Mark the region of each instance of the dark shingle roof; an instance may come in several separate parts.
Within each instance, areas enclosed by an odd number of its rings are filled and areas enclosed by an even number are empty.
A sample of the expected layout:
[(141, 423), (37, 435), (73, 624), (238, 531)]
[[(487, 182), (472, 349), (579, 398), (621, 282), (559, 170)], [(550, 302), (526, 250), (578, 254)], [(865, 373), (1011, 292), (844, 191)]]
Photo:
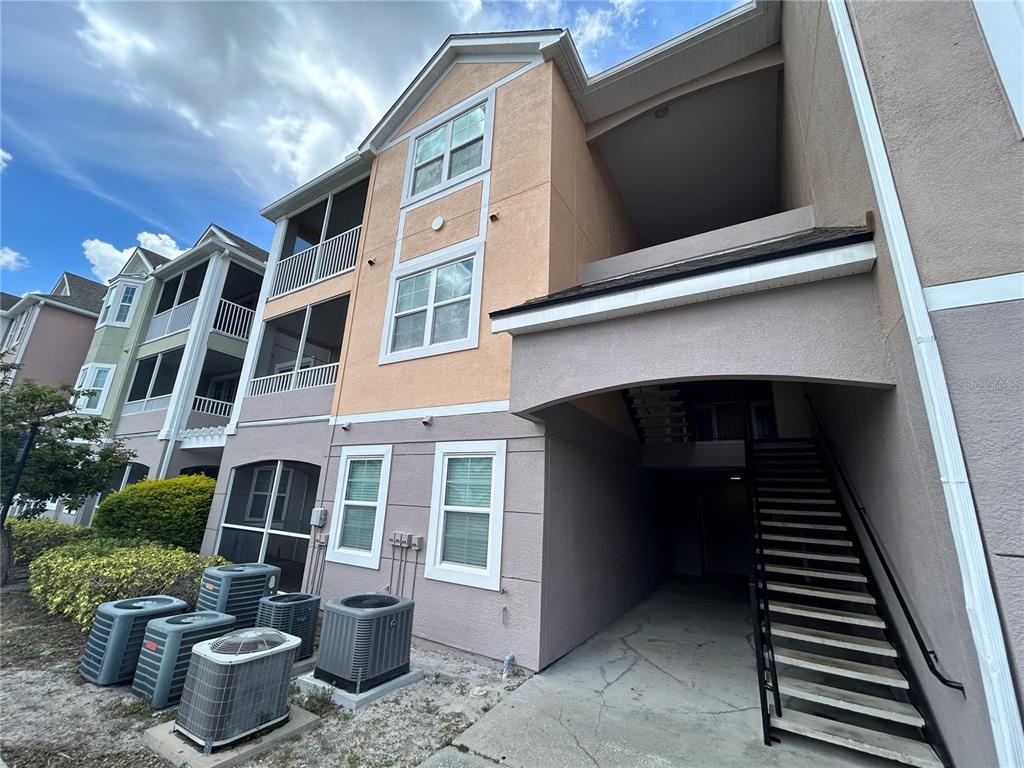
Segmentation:
[(677, 279), (786, 257), (830, 247), (838, 247), (871, 240), (874, 236), (870, 229), (862, 227), (833, 227), (811, 229), (782, 238), (696, 257), (664, 266), (631, 273), (623, 276), (580, 285), (528, 301), (516, 306), (491, 312), (490, 317), (495, 318), (530, 310), (662, 283)]
[(0, 292), (0, 311), (6, 311), (10, 309), (20, 301), (20, 297), (4, 292)]
[(98, 314), (101, 308), (107, 289), (104, 284), (69, 272), (64, 272), (59, 283), (66, 278), (69, 290), (69, 295), (56, 293), (44, 294), (38, 294), (43, 298)]
[(221, 231), (238, 245), (239, 250), (256, 259), (265, 262), (269, 257), (268, 252), (239, 236), (227, 229), (217, 224), (210, 224)]
[(169, 262), (171, 259), (168, 258), (146, 248), (138, 247), (138, 249), (150, 263), (154, 269), (159, 267)]

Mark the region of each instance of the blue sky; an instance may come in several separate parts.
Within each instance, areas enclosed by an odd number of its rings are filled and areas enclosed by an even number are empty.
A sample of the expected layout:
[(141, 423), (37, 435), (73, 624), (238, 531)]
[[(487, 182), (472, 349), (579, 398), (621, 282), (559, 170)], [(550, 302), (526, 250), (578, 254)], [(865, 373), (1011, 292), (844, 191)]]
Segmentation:
[(273, 228), (258, 215), (259, 208), (340, 161), (359, 142), (449, 32), (568, 26), (590, 73), (601, 71), (728, 10), (735, 2), (613, 0), (609, 2), (531, 1), (524, 2), (296, 3), (197, 2), (109, 3), (0, 3), (0, 288), (7, 292), (48, 291), (64, 269), (95, 278), (115, 273), (126, 250), (139, 243), (171, 256), (192, 243), (212, 220), (266, 248)]

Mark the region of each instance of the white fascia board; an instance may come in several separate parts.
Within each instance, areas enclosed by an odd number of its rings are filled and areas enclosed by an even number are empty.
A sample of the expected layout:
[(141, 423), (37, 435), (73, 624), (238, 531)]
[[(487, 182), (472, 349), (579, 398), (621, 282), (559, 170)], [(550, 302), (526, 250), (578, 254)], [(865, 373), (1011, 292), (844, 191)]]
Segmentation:
[(866, 242), (742, 266), (631, 289), (627, 287), (614, 293), (535, 309), (491, 319), (491, 333), (507, 332), (515, 335), (595, 322), (613, 318), (659, 310), (737, 295), (868, 272), (875, 261), (874, 243)]
[(928, 311), (933, 311), (1011, 301), (1024, 300), (1024, 272), (990, 277), (928, 287), (923, 290)]
[(330, 422), (332, 426), (351, 424), (367, 423), (413, 419), (421, 419), (431, 416), (436, 417), (466, 415), (500, 412), (507, 412), (509, 408), (509, 400), (501, 400), (453, 405), (429, 406), (418, 408), (332, 416)]

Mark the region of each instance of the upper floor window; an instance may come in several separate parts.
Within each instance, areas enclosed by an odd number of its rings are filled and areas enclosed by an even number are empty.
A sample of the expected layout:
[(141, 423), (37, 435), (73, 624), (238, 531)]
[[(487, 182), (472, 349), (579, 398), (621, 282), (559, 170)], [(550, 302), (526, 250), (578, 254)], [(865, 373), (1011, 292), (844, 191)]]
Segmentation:
[(13, 346), (19, 342), (23, 336), (28, 319), (32, 311), (31, 307), (24, 311), (16, 317), (12, 319), (4, 346), (5, 349)]
[(102, 409), (106, 399), (116, 366), (92, 363), (82, 367), (76, 385), (76, 389), (88, 392), (78, 397), (75, 405), (79, 411), (85, 413), (99, 413)]
[(138, 284), (119, 282), (109, 288), (104, 300), (97, 326), (110, 325), (126, 326), (130, 325), (133, 316), (140, 285)]
[(454, 249), (447, 249), (432, 256), (421, 257), (426, 263), (421, 266), (419, 258), (410, 266), (402, 265), (393, 273), (389, 302), (389, 315), (382, 347), (381, 363), (385, 363), (470, 348), (476, 345), (481, 280), (479, 244), (461, 244)]
[(485, 164), (487, 155), (488, 105), (484, 103), (471, 108), (416, 137), (413, 142), (411, 165), (407, 187), (408, 198), (417, 198), (469, 176)]

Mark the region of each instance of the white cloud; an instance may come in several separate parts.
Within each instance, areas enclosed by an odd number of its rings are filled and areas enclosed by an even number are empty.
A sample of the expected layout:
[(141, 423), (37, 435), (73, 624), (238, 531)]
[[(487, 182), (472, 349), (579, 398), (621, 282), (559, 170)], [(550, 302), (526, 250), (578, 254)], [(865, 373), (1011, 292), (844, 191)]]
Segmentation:
[[(82, 244), (84, 256), (92, 266), (92, 273), (102, 281), (108, 280), (119, 272), (132, 252), (135, 246), (119, 249), (107, 242), (97, 239), (87, 239)], [(164, 233), (158, 234), (142, 232), (137, 235), (138, 244), (142, 247), (173, 259), (184, 251), (172, 237)]]
[(638, 0), (612, 0), (608, 6), (591, 9), (580, 7), (571, 26), (573, 39), (583, 57), (593, 56), (605, 44), (625, 34), (638, 25), (641, 12)]
[(23, 269), (29, 266), (28, 260), (20, 253), (8, 247), (4, 246), (0, 248), (0, 269), (11, 271), (15, 271)]
[(12, 159), (12, 155), (8, 152), (0, 148), (0, 172), (9, 164)]

